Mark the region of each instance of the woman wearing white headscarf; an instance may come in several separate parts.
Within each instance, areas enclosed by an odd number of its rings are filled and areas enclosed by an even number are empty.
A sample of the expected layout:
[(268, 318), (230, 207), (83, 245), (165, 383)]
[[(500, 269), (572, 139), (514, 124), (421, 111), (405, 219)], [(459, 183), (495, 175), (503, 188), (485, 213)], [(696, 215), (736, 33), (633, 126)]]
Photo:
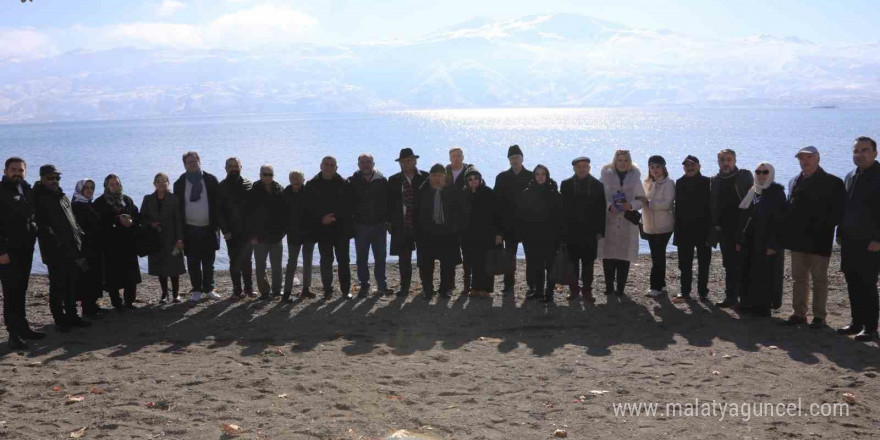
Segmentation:
[(780, 240), (781, 227), (786, 205), (786, 199), (783, 186), (775, 182), (775, 169), (770, 163), (762, 162), (755, 168), (755, 182), (740, 204), (740, 226), (737, 241), (737, 249), (742, 259), (741, 272), (744, 291), (740, 302), (739, 313), (762, 317), (771, 317), (771, 308), (778, 308), (781, 304), (781, 286), (784, 258), (784, 252)]
[(82, 247), (83, 256), (87, 259), (87, 270), (80, 272), (77, 278), (77, 300), (81, 302), (82, 315), (92, 318), (98, 317), (103, 311), (97, 304), (97, 300), (103, 295), (103, 271), (101, 222), (100, 215), (92, 202), (95, 191), (95, 182), (90, 179), (84, 179), (77, 182), (71, 203), (73, 212), (77, 222), (83, 232)]

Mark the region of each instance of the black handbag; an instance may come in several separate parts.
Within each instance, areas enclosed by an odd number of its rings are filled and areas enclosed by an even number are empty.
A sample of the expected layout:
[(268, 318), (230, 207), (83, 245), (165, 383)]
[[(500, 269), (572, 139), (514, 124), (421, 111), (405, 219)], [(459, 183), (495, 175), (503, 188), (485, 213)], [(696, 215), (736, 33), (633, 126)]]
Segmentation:
[(139, 257), (144, 257), (157, 252), (161, 249), (160, 235), (158, 230), (149, 226), (150, 225), (139, 224), (134, 231), (137, 253)]
[(486, 257), (487, 260), (486, 265), (486, 270), (488, 274), (494, 276), (506, 274), (508, 264), (505, 249), (500, 245), (498, 245), (488, 251)]
[(566, 246), (563, 244), (559, 249), (554, 258), (549, 277), (554, 283), (568, 285), (573, 284), (574, 276), (574, 266), (571, 260), (570, 254)]

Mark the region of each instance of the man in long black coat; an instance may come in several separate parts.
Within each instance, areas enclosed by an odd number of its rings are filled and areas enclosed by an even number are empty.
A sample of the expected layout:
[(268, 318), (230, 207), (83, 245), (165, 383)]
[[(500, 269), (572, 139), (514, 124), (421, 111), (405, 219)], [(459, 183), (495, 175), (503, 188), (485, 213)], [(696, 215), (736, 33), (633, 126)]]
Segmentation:
[[(564, 239), (574, 266), (574, 282), (570, 286), (569, 300), (577, 299), (582, 292), (584, 301), (595, 302), (592, 293), (592, 285), (594, 274), (594, 262), (597, 257), (598, 241), (605, 234), (605, 218), (606, 208), (603, 184), (590, 174), (590, 158), (580, 157), (573, 160), (572, 164), (575, 175), (561, 182), (561, 191), (565, 221), (565, 230)], [(583, 287), (578, 286), (578, 271)]]
[(307, 220), (310, 224), (309, 230), (313, 232), (318, 244), (320, 256), (320, 268), (325, 300), (331, 298), (333, 291), (333, 269), (334, 253), (338, 269), (338, 276), (343, 299), (350, 298), (351, 277), (349, 249), (351, 239), (354, 235), (353, 200), (350, 184), (337, 173), (337, 161), (333, 156), (327, 156), (322, 159), (321, 172), (314, 176), (305, 186), (307, 202)]
[[(511, 168), (497, 175), (495, 181), (494, 190), (499, 203), (499, 213), (501, 220), (505, 251), (509, 260), (508, 271), (504, 276), (503, 294), (509, 295), (514, 293), (517, 249), (521, 239), (516, 233), (515, 221), (516, 201), (519, 194), (526, 189), (533, 178), (533, 173), (523, 167), (523, 153), (518, 145), (512, 145), (508, 150), (508, 158)], [(534, 292), (535, 287), (532, 278), (527, 275), (527, 282), (530, 294)]]
[(416, 231), (418, 254), (418, 265), (425, 298), (430, 300), (434, 294), (433, 277), (435, 260), (440, 260), (440, 279), (439, 294), (444, 297), (449, 297), (454, 287), (455, 268), (461, 261), (459, 238), (466, 225), (466, 211), (463, 191), (447, 185), (444, 166), (436, 163), (431, 169), (429, 180), (423, 183), (416, 197)]
[(33, 192), (26, 180), (26, 161), (17, 157), (6, 159), (0, 191), (0, 280), (3, 292), (3, 312), (4, 320), (9, 336), (8, 342), (11, 349), (18, 350), (28, 348), (23, 339), (41, 339), (45, 337), (45, 333), (33, 331), (26, 319), (26, 296), (32, 264), (37, 228), (34, 215)]
[(60, 188), (61, 174), (54, 165), (45, 165), (40, 168), (41, 180), (35, 185), (34, 192), (35, 215), (39, 232), (38, 236), (41, 256), (48, 269), (50, 282), (49, 297), (50, 310), (57, 329), (62, 332), (67, 332), (72, 327), (86, 327), (92, 325), (78, 316), (75, 296), (78, 268), (87, 269), (86, 260), (81, 253), (83, 233), (76, 222), (70, 201)]
[(388, 180), (388, 190), (389, 228), (391, 236), (390, 254), (398, 257), (398, 261), (400, 276), (400, 289), (397, 293), (398, 296), (407, 296), (411, 287), (412, 275), (412, 254), (416, 247), (415, 234), (415, 200), (417, 191), (428, 178), (428, 173), (417, 169), (417, 160), (419, 156), (414, 154), (411, 148), (402, 148), (396, 161), (400, 163), (401, 172), (392, 175)]
[(705, 300), (708, 296), (708, 283), (711, 260), (711, 246), (708, 242), (711, 225), (710, 194), (710, 179), (700, 173), (701, 164), (696, 156), (688, 155), (682, 163), (685, 175), (676, 180), (674, 242), (678, 249), (679, 267), (681, 278), (681, 289), (677, 297), (681, 300), (690, 298), (693, 279), (693, 260), (696, 249), (698, 265), (698, 273), (697, 290), (701, 300)]

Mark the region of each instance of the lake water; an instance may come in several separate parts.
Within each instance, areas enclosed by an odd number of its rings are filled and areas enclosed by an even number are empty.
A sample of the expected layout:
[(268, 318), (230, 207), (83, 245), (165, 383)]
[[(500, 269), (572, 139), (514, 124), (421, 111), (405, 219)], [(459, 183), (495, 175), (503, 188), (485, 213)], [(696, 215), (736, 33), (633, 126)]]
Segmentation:
[[(822, 167), (841, 178), (852, 166), (850, 150), (854, 138), (860, 134), (880, 138), (880, 110), (810, 109), (477, 109), (347, 114), (297, 114), (9, 125), (0, 125), (0, 157), (21, 156), (29, 162), (29, 182), (37, 180), (39, 164), (54, 163), (63, 173), (62, 187), (70, 195), (77, 180), (88, 176), (100, 183), (109, 172), (120, 176), (126, 193), (139, 204), (145, 194), (152, 192), (152, 177), (162, 170), (176, 179), (183, 171), (181, 156), (187, 149), (200, 151), (204, 170), (223, 178), (224, 159), (233, 155), (242, 159), (245, 176), (257, 181), (260, 164), (274, 164), (277, 178), (286, 185), (286, 174), (293, 169), (303, 170), (309, 179), (318, 172), (321, 157), (334, 154), (344, 178), (355, 172), (358, 153), (373, 153), (378, 167), (387, 177), (400, 170), (395, 160), (401, 147), (412, 147), (420, 157), (419, 167), (426, 170), (435, 162), (447, 163), (449, 146), (464, 146), (467, 163), (475, 163), (491, 186), (496, 174), (508, 168), (505, 151), (513, 143), (521, 145), (528, 169), (539, 163), (548, 166), (557, 182), (572, 175), (570, 160), (584, 154), (592, 159), (594, 176), (602, 164), (609, 162), (615, 149), (630, 149), (635, 162), (644, 169), (649, 155), (664, 155), (672, 178), (682, 175), (680, 161), (690, 153), (700, 158), (705, 176), (717, 173), (716, 152), (724, 147), (737, 150), (740, 166), (752, 169), (763, 159), (775, 164), (778, 182), (785, 183), (800, 171), (794, 153), (804, 145), (816, 145), (822, 154)], [(224, 249), (218, 254), (217, 269), (228, 268)], [(46, 272), (37, 255), (34, 272)], [(647, 244), (642, 242), (642, 251), (647, 253)]]

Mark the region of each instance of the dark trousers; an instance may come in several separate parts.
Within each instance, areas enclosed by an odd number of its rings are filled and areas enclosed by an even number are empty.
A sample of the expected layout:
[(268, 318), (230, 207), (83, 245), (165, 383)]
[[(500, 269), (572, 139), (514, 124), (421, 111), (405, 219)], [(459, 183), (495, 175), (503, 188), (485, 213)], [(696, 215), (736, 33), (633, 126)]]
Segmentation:
[[(401, 293), (408, 293), (411, 285), (413, 268), (412, 263), (413, 250), (415, 241), (412, 234), (402, 233), (405, 236), (399, 240), (403, 241), (397, 247), (398, 265), (400, 277), (400, 281)], [(396, 239), (392, 238), (392, 243), (394, 243)]]
[[(630, 268), (630, 262), (625, 260), (607, 259), (603, 259), (603, 269), (606, 285), (606, 293), (612, 293), (616, 292), (620, 294), (624, 294)], [(615, 280), (617, 288), (615, 290)]]
[(704, 296), (708, 295), (709, 291), (708, 286), (709, 273), (711, 261), (711, 247), (707, 244), (702, 243), (698, 244), (678, 244), (678, 251), (681, 291), (682, 295), (689, 295), (692, 289), (693, 271), (693, 261), (696, 248), (698, 266), (698, 278), (697, 287), (699, 295)]
[(87, 261), (88, 267), (88, 271), (80, 271), (77, 277), (76, 297), (81, 303), (82, 313), (86, 315), (94, 315), (98, 310), (97, 300), (102, 296), (103, 288), (103, 264), (101, 256), (89, 257)]
[[(463, 264), (465, 268), (464, 281), (465, 288), (471, 288), (475, 290), (484, 290), (490, 292), (494, 291), (494, 276), (489, 271), (487, 267), (487, 260), (489, 248), (477, 246), (469, 246), (465, 245), (462, 247), (463, 253)], [(467, 269), (470, 265), (470, 270)]]
[(2, 282), (3, 298), (3, 316), (7, 331), (11, 334), (17, 334), (30, 328), (26, 318), (25, 304), (33, 258), (33, 247), (18, 250), (8, 249), (7, 253), (10, 259), (10, 264), (0, 265), (0, 282)]
[[(503, 282), (505, 291), (512, 291), (515, 286), (515, 278), (517, 262), (517, 249), (520, 242), (516, 240), (512, 240), (505, 238), (504, 241), (504, 246), (508, 261), (508, 270), (504, 275)], [(526, 280), (529, 290), (533, 290), (535, 287), (535, 281), (527, 270), (526, 276)]]
[(387, 237), (387, 228), (383, 223), (372, 225), (355, 225), (355, 229), (356, 233), (355, 238), (357, 273), (359, 283), (361, 287), (361, 291), (365, 293), (369, 291), (370, 287), (370, 278), (368, 258), (371, 248), (374, 256), (374, 276), (377, 283), (377, 287), (381, 290), (387, 289), (386, 272)]
[(349, 248), (350, 240), (347, 238), (338, 238), (340, 239), (321, 241), (318, 244), (320, 259), (320, 267), (323, 289), (325, 293), (332, 292), (334, 254), (338, 269), (338, 275), (340, 287), (343, 294), (347, 294), (350, 292), (351, 278)]
[(671, 237), (672, 233), (664, 233), (660, 234), (646, 234), (649, 245), (652, 262), (650, 274), (650, 289), (659, 291), (666, 288), (666, 252), (667, 246)]
[(736, 237), (735, 228), (725, 228), (720, 231), (720, 244), (723, 266), (725, 270), (725, 299), (738, 300), (742, 288), (741, 286), (740, 265), (742, 260), (739, 254), (736, 250)]
[(179, 294), (179, 276), (176, 275), (171, 277), (160, 276), (159, 279), (160, 288), (162, 293), (162, 298), (164, 299), (168, 297), (169, 291), (168, 282), (170, 278), (171, 284), (171, 292), (173, 298), (177, 298)]
[(214, 264), (216, 256), (216, 242), (217, 238), (214, 229), (210, 227), (202, 227), (187, 225), (185, 227), (185, 251), (188, 271), (192, 286), (191, 290), (206, 293), (214, 290)]
[(453, 237), (426, 237), (419, 240), (417, 258), (420, 276), (422, 283), (424, 292), (429, 293), (434, 293), (433, 277), (435, 266), (435, 260), (440, 260), (440, 279), (439, 292), (448, 292), (454, 288), (455, 272), (455, 267), (461, 259), (456, 255), (459, 251), (458, 241)]
[[(471, 288), (485, 290), (485, 288), (478, 288), (473, 286), (475, 266), (479, 264), (478, 262), (474, 261), (475, 255), (469, 255), (461, 239), (459, 239), (459, 246), (462, 256), (463, 277), (462, 275), (463, 292), (467, 292), (471, 290)], [(481, 268), (485, 269), (485, 255), (483, 255)]]
[[(254, 247), (254, 257), (256, 265), (256, 276), (258, 288), (262, 295), (281, 295), (283, 275), (282, 266), (282, 261), (283, 247), (281, 241), (274, 243), (257, 243)], [(266, 275), (267, 262), (268, 257), (271, 270), (271, 274), (272, 280), (270, 285)]]
[(120, 289), (109, 289), (109, 296), (111, 300), (112, 305), (117, 308), (122, 307), (124, 300), (124, 305), (133, 305), (136, 299), (136, 294), (137, 290), (136, 285), (132, 285), (122, 289), (122, 294), (120, 297)]
[(252, 273), (252, 263), (253, 247), (247, 239), (242, 235), (233, 234), (232, 239), (226, 240), (229, 262), (230, 277), (233, 285), (233, 293), (236, 294), (253, 291)]
[(54, 321), (57, 326), (63, 326), (78, 318), (76, 303), (76, 289), (77, 275), (79, 270), (72, 260), (63, 262), (52, 263), (48, 265), (49, 279), (49, 307)]
[(847, 285), (851, 308), (852, 323), (862, 327), (868, 332), (877, 331), (878, 327), (878, 310), (880, 310), (880, 300), (878, 300), (878, 270), (871, 271), (848, 271), (844, 272)]
[[(592, 287), (594, 276), (594, 265), (596, 257), (597, 245), (573, 244), (568, 244), (567, 246), (572, 264), (573, 270), (573, 277), (575, 285), (570, 286), (572, 293), (583, 292), (587, 294), (592, 292)], [(576, 285), (579, 278), (583, 288)]]
[(297, 268), (300, 252), (302, 252), (303, 260), (303, 273), (302, 286), (304, 291), (308, 291), (311, 287), (313, 256), (315, 243), (310, 241), (305, 241), (288, 233), (287, 239), (288, 249), (288, 260), (285, 272), (284, 295), (289, 297), (293, 289), (293, 280)]
[(540, 294), (543, 289), (545, 297), (552, 297), (554, 289), (554, 281), (550, 279), (550, 273), (554, 258), (553, 249), (544, 240), (524, 241), (523, 244), (526, 257), (527, 276), (534, 282), (533, 286), (536, 292)]

